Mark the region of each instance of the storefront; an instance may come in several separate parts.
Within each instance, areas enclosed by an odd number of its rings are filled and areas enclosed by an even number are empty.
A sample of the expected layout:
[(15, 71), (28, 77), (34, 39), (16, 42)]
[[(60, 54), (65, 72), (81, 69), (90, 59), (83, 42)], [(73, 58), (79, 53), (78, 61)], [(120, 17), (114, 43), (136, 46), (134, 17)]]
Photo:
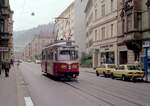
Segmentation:
[(115, 44), (108, 44), (110, 45), (101, 46), (100, 49), (100, 61), (101, 59), (100, 64), (116, 64), (117, 60), (117, 48)]

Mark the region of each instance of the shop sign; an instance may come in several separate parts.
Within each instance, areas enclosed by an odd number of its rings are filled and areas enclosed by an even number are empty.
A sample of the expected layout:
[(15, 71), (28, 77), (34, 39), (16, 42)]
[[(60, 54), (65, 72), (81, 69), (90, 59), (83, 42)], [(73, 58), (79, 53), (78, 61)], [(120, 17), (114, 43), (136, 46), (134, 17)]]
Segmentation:
[(145, 41), (143, 44), (144, 49), (145, 48), (150, 47), (150, 41)]
[(2, 52), (5, 51), (9, 51), (9, 48), (5, 47), (0, 47), (0, 51)]
[(113, 45), (105, 45), (107, 46), (102, 46), (101, 48), (101, 52), (111, 51), (115, 50), (114, 49)]

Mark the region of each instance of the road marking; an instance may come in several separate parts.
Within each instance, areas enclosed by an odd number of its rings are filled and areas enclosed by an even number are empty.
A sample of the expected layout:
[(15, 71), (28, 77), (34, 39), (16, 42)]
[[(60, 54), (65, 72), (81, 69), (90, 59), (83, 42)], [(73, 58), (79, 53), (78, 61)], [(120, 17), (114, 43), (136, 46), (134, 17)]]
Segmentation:
[(33, 102), (32, 101), (31, 97), (24, 97), (26, 105), (27, 106), (34, 106)]

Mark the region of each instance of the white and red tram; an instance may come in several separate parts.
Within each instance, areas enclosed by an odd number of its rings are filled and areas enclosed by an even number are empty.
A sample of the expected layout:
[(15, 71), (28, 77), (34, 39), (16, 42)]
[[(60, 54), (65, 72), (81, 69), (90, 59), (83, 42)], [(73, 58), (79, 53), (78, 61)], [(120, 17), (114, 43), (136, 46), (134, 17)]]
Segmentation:
[(49, 45), (42, 50), (42, 64), (41, 62), (42, 72), (43, 72), (47, 74), (49, 74), (56, 77), (62, 77), (73, 78), (77, 78), (77, 77), (79, 74), (79, 67), (78, 50), (77, 51), (78, 47), (78, 46), (74, 44), (74, 41), (69, 41), (59, 40), (61, 41), (56, 41), (53, 43)]

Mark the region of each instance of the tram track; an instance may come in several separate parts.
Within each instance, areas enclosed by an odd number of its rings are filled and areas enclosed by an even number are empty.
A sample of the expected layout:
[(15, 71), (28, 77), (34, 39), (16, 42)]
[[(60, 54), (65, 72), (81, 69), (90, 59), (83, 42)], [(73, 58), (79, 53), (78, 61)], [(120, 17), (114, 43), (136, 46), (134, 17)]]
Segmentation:
[[(118, 85), (119, 86), (119, 90), (120, 92), (124, 92), (125, 95), (129, 90), (132, 91), (132, 93), (133, 93), (137, 95), (138, 94), (138, 95), (144, 95), (144, 97), (150, 98), (150, 95), (147, 93), (142, 91), (142, 90), (137, 90), (137, 89), (133, 88), (132, 87), (128, 86), (127, 87), (123, 87), (120, 85), (117, 84), (116, 85)], [(106, 88), (106, 86), (105, 85), (100, 85), (98, 83), (95, 84), (95, 83), (92, 82), (89, 80), (87, 81), (86, 80), (82, 79), (84, 82), (90, 83), (90, 85), (97, 86), (98, 87), (98, 86), (101, 86), (101, 88), (106, 90), (107, 89), (108, 91), (111, 91), (114, 92), (114, 91), (111, 90), (113, 90), (116, 89), (116, 87), (118, 88), (117, 86), (115, 86), (115, 84), (111, 84), (111, 85), (106, 85), (109, 86), (109, 88)], [(131, 88), (129, 89), (129, 88)], [(98, 86), (97, 85), (98, 85)]]
[[(138, 89), (135, 84), (130, 82), (125, 82), (121, 81), (123, 83), (120, 83), (120, 81), (115, 80), (114, 79), (115, 83), (116, 84), (109, 84), (108, 86), (112, 87), (113, 88), (119, 87), (121, 89), (128, 90), (129, 89), (133, 92), (143, 95), (148, 96), (146, 97), (150, 97), (150, 94), (146, 93), (149, 92), (150, 92), (150, 90), (141, 88), (140, 89), (138, 85)], [(145, 84), (144, 88), (149, 88), (150, 86), (146, 85)], [(95, 85), (96, 84), (92, 83), (89, 79), (88, 82), (90, 82)], [(129, 84), (126, 86), (124, 86), (125, 83)], [(105, 83), (105, 80), (103, 80), (103, 83)], [(100, 87), (102, 85), (100, 85), (97, 83)], [(106, 81), (108, 81), (107, 79)], [(85, 79), (86, 79), (86, 78), (85, 77)], [(102, 80), (101, 79), (101, 81), (102, 81)], [(116, 85), (118, 86), (115, 86)], [(122, 86), (123, 86), (123, 87), (122, 88)], [(131, 90), (131, 88), (132, 88), (132, 89)]]
[(62, 82), (67, 85), (68, 85), (73, 88), (77, 90), (79, 90), (79, 91), (84, 93), (97, 99), (104, 102), (105, 103), (111, 106), (116, 106), (116, 105), (106, 100), (101, 98), (89, 93), (89, 92), (86, 91), (71, 84), (67, 82)]

